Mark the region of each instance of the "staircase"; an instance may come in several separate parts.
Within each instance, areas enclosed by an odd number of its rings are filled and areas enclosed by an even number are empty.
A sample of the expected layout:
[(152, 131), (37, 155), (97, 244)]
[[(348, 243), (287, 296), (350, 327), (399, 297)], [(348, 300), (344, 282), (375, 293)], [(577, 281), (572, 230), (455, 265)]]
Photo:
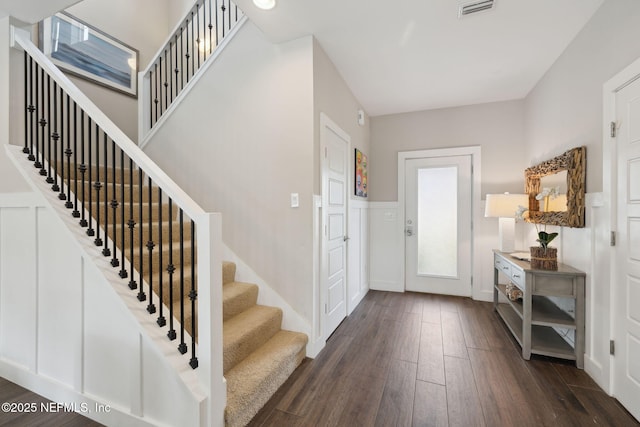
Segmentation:
[[(281, 329), (282, 309), (257, 304), (259, 290), (257, 285), (236, 281), (236, 264), (223, 261), (222, 275), (223, 291), (223, 369), (227, 384), (227, 404), (225, 414), (226, 425), (230, 427), (246, 425), (293, 372), (305, 357), (308, 337), (304, 334)], [(197, 305), (192, 316), (191, 311), (182, 309), (184, 301), (190, 300), (193, 280), (191, 262), (195, 253), (189, 224), (182, 223), (183, 235), (182, 245), (178, 245), (181, 225), (176, 213), (168, 203), (162, 203), (157, 190), (147, 185), (140, 187), (132, 183), (143, 181), (137, 171), (98, 168), (95, 173), (106, 180), (100, 191), (85, 180), (86, 199), (99, 200), (105, 198), (102, 193), (106, 187), (108, 201), (115, 193), (115, 199), (124, 205), (125, 219), (130, 210), (136, 223), (163, 219), (162, 234), (166, 236), (172, 230), (172, 243), (164, 242), (162, 249), (153, 251), (150, 258), (145, 247), (147, 241), (159, 241), (159, 227), (150, 234), (145, 229), (141, 240), (138, 232), (133, 233), (131, 240), (129, 229), (125, 230), (124, 248), (121, 240), (122, 209), (107, 209), (107, 223), (113, 223), (115, 214), (116, 226), (108, 229), (108, 236), (120, 250), (130, 247), (129, 242), (133, 241), (133, 265), (135, 272), (133, 279), (139, 278), (139, 273), (143, 272), (142, 283), (151, 283), (153, 295), (145, 295), (149, 301), (163, 301), (162, 313), (172, 313), (176, 318), (167, 320), (171, 331), (180, 319), (186, 333), (193, 336), (192, 324), (197, 326)], [(179, 261), (186, 266), (180, 275), (183, 280), (172, 280), (171, 275), (161, 268), (166, 260)], [(131, 185), (129, 192), (118, 192), (123, 177), (126, 183)], [(104, 208), (93, 201), (93, 218), (97, 221), (97, 212)], [(125, 250), (126, 265), (130, 264), (130, 258)], [(79, 171), (78, 167), (71, 165), (70, 170)], [(146, 286), (139, 288), (144, 292)]]
[(285, 381), (302, 361), (305, 356), (305, 349), (308, 339), (306, 335), (281, 329), (282, 311), (278, 308), (256, 305), (259, 288), (255, 285), (235, 281), (235, 264), (226, 262), (223, 264), (224, 362), (224, 371), (227, 382), (228, 399), (225, 414), (226, 425), (230, 427), (246, 425)]
[[(129, 287), (160, 328), (167, 328), (166, 338), (178, 341), (178, 352), (190, 355), (189, 366), (198, 369), (200, 353), (209, 358), (204, 382), (209, 414), (203, 412), (213, 425), (223, 412), (212, 401), (223, 401), (224, 396), (210, 391), (220, 378), (220, 352), (227, 391), (224, 418), (226, 426), (245, 426), (304, 359), (308, 337), (304, 334), (282, 330), (282, 310), (257, 304), (258, 289), (256, 285), (236, 281), (236, 265), (214, 258), (212, 239), (215, 233), (207, 214), (143, 153), (20, 33), (15, 39), (24, 50), (25, 86), (25, 139), (22, 153), (32, 166), (22, 166), (30, 181), (50, 184), (63, 214), (75, 218), (99, 253), (107, 258), (121, 280), (113, 286)], [(217, 262), (222, 264), (222, 293), (210, 290), (211, 283), (198, 283), (198, 276), (220, 283), (212, 273)], [(222, 316), (222, 349), (217, 345), (219, 321)], [(199, 302), (199, 294), (203, 294), (223, 308), (210, 307), (207, 297)], [(208, 312), (198, 314), (198, 306), (202, 303)], [(205, 324), (197, 325), (201, 318), (208, 319)], [(222, 294), (222, 301), (214, 299), (216, 294)]]

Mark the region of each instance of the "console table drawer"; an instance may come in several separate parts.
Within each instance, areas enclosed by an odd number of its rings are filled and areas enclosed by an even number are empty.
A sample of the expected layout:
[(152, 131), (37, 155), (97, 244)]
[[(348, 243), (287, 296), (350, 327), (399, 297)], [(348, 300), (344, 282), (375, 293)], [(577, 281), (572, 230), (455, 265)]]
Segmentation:
[(511, 281), (518, 286), (521, 290), (525, 290), (525, 275), (524, 271), (512, 266), (511, 269)]
[(494, 262), (495, 268), (499, 271), (503, 273), (508, 277), (511, 278), (511, 264), (508, 263), (503, 259), (497, 256), (495, 256)]
[(573, 278), (571, 277), (548, 276), (542, 275), (538, 275), (534, 277), (532, 293), (536, 295), (540, 295), (564, 297), (569, 297), (576, 298), (576, 291)]

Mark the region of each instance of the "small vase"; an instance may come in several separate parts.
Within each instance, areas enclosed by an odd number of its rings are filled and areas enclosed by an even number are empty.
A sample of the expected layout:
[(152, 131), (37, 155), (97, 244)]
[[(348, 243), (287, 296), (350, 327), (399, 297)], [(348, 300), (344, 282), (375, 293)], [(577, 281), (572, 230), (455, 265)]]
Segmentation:
[(553, 247), (549, 247), (545, 248), (538, 246), (534, 247), (530, 247), (531, 261), (531, 267), (534, 269), (553, 270), (557, 270), (558, 266), (557, 263), (557, 248)]

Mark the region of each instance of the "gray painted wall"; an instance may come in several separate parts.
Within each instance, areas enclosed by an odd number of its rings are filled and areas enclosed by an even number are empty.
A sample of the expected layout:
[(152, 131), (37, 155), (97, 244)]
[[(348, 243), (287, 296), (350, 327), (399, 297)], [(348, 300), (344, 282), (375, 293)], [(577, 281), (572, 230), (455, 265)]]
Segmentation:
[(523, 101), (510, 101), (374, 117), (371, 121), (370, 189), (371, 201), (397, 201), (397, 152), (402, 151), (480, 145), (482, 150), (482, 179), (481, 192), (483, 200), (486, 193), (523, 192), (524, 146)]

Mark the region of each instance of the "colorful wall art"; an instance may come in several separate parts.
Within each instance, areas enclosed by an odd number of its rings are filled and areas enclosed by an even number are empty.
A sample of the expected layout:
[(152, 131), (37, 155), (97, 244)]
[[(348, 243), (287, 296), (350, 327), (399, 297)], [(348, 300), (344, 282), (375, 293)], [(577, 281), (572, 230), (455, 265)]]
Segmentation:
[(367, 197), (368, 181), (367, 175), (367, 171), (368, 161), (367, 156), (358, 149), (355, 149), (355, 195), (361, 197)]

